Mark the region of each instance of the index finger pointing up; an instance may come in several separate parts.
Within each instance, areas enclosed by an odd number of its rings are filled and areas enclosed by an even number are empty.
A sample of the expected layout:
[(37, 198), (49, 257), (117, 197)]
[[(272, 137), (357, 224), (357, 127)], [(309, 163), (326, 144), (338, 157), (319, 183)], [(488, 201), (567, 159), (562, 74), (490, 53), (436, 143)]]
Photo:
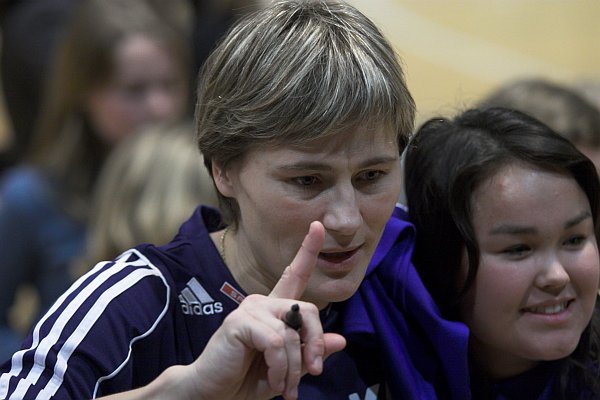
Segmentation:
[(310, 226), (308, 234), (305, 237), (301, 246), (292, 262), (284, 271), (281, 277), (271, 292), (269, 296), (273, 297), (295, 299), (299, 299), (302, 295), (306, 287), (311, 274), (315, 266), (320, 252), (323, 246), (325, 238), (325, 230), (323, 225), (317, 221), (313, 221)]

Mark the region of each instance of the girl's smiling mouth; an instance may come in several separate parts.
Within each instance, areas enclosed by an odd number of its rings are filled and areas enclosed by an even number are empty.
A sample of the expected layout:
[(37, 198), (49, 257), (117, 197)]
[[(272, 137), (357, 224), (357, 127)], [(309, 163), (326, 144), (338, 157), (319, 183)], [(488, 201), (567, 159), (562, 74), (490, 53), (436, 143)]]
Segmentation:
[(558, 314), (564, 311), (570, 305), (573, 300), (565, 301), (551, 305), (531, 307), (523, 309), (523, 312), (527, 312), (535, 314), (549, 315), (553, 315)]

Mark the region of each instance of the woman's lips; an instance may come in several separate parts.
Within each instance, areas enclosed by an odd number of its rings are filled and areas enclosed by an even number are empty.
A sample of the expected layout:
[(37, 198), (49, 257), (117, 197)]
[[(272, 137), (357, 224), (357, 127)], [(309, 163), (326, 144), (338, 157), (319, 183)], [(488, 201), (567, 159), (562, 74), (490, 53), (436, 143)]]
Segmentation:
[(321, 252), (318, 257), (329, 262), (336, 263), (340, 263), (345, 261), (352, 257), (357, 252), (360, 247), (354, 249), (349, 251), (331, 252)]
[(327, 274), (338, 278), (342, 277), (354, 270), (358, 261), (357, 255), (362, 248), (362, 245), (351, 250), (345, 251), (332, 251), (320, 252), (319, 257), (318, 268)]

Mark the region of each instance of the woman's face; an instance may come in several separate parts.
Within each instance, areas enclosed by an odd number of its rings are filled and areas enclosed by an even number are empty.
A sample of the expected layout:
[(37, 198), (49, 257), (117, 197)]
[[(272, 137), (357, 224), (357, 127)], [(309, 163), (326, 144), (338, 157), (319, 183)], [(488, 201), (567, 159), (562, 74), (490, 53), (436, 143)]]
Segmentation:
[(326, 230), (325, 243), (303, 298), (320, 306), (346, 299), (355, 292), (362, 279), (385, 225), (391, 214), (399, 195), (400, 185), (399, 152), (395, 136), (390, 130), (374, 130), (359, 126), (346, 132), (299, 147), (285, 146), (255, 148), (245, 155), (243, 160), (231, 166), (227, 173), (232, 192), (225, 194), (237, 200), (241, 213), (236, 239), (238, 264), (245, 267), (243, 287), (264, 294), (269, 293), (297, 252), (312, 220), (322, 222)]
[(599, 257), (589, 202), (585, 194), (575, 180), (568, 175), (544, 171), (521, 165), (511, 165), (502, 168), (491, 178), (482, 183), (474, 193), (472, 199), (472, 211), (473, 227), (481, 254), (476, 280), (461, 308), (463, 318), (471, 331), (471, 350), (476, 359), (496, 379), (512, 376), (531, 368), (539, 361), (560, 359), (574, 352), (583, 331), (589, 323), (594, 308), (599, 277)]
[(107, 144), (114, 144), (127, 135), (146, 124), (175, 121), (184, 115), (188, 95), (186, 78), (183, 73), (184, 71), (174, 55), (154, 40), (143, 36), (133, 36), (124, 40), (117, 48), (114, 55), (114, 73), (107, 83), (93, 90), (88, 99), (88, 112), (93, 128)]

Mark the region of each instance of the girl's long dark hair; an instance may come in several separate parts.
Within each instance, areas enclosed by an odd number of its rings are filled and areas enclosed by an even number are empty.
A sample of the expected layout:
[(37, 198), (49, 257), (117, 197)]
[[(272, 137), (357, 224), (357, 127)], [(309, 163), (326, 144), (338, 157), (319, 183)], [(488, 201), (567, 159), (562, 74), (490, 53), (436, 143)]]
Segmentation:
[[(503, 166), (515, 162), (527, 164), (545, 170), (566, 173), (574, 178), (585, 193), (590, 204), (597, 240), (600, 236), (598, 218), (600, 185), (594, 164), (569, 142), (542, 123), (520, 112), (501, 108), (470, 109), (452, 120), (438, 118), (427, 121), (413, 137), (407, 149), (405, 163), (405, 183), (410, 217), (416, 227), (417, 237), (413, 259), (423, 281), (446, 318), (458, 321), (458, 305), (473, 283), (477, 272), (480, 254), (471, 220), (471, 195), (480, 184)], [(566, 359), (559, 378), (560, 391), (565, 397), (569, 393), (591, 391), (600, 395), (599, 353), (600, 335), (600, 316), (597, 311), (583, 333), (577, 349)], [(468, 274), (464, 284), (458, 280), (464, 250), (467, 254)]]

